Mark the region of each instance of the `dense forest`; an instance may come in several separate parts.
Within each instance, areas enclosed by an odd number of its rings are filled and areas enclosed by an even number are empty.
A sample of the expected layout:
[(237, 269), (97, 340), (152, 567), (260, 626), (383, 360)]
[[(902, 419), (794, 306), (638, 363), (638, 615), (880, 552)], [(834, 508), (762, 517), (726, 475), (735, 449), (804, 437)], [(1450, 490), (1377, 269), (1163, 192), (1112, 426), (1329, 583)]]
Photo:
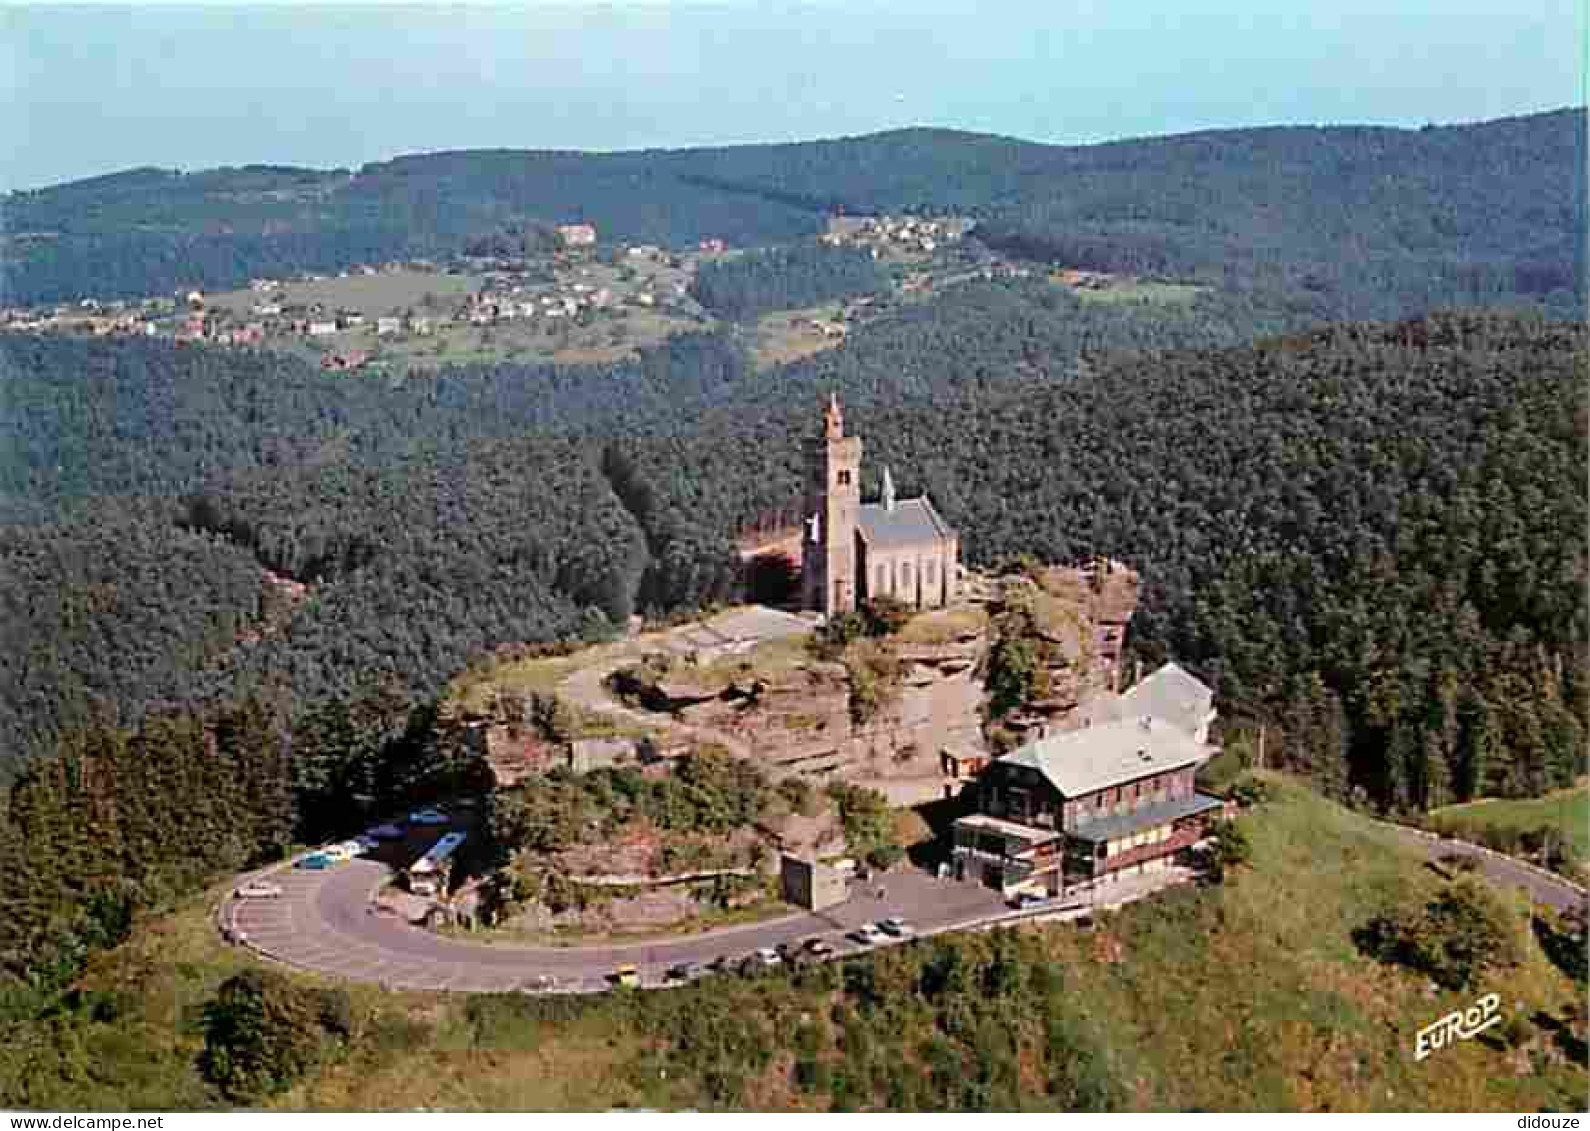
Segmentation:
[[(170, 404), (144, 476), (120, 504), (92, 501), (109, 483), (77, 483), (60, 519), (15, 526), (6, 544), (8, 629), (16, 635), (0, 673), (0, 712), (11, 766), (47, 750), (61, 729), (97, 710), (129, 723), (150, 706), (274, 689), (291, 703), (350, 691), (377, 676), (426, 696), (473, 657), (504, 641), (600, 638), (633, 612), (695, 606), (735, 596), (729, 538), (742, 521), (796, 497), (799, 436), (810, 430), (820, 390), (837, 389), (868, 446), (868, 491), (888, 463), (904, 491), (925, 489), (958, 528), (971, 561), (986, 566), (1025, 552), (1064, 561), (1102, 552), (1137, 565), (1149, 582), (1134, 644), (1148, 659), (1175, 653), (1218, 684), (1228, 714), (1291, 728), (1284, 756), (1336, 791), (1406, 810), (1485, 792), (1529, 794), (1570, 778), (1580, 764), (1585, 557), (1573, 534), (1587, 522), (1581, 486), (1583, 332), (1564, 323), (1451, 315), (1390, 326), (1341, 326), (1240, 349), (1084, 353), (1065, 305), (1048, 308), (1031, 287), (972, 289), (938, 320), (877, 326), (842, 350), (758, 375), (721, 335), (684, 339), (631, 367), (574, 374), (505, 368), (454, 372), (398, 390), (342, 382), (337, 400), (298, 398), (285, 370), (265, 421), (256, 416), (268, 373), (257, 358), (137, 346), (36, 343), (38, 371), (132, 348), (143, 358), (113, 394)], [(80, 426), (103, 415), (74, 380), (69, 414), (29, 413), (21, 424), (28, 467), (64, 459), (113, 468), (157, 439), (137, 425), (127, 441)], [(170, 398), (190, 357), (204, 357), (213, 399)], [(310, 453), (277, 467), (258, 455), (281, 436)], [(263, 571), (307, 587), (289, 598)]]
[(409, 257), (447, 255), (503, 229), (591, 221), (605, 239), (689, 247), (708, 237), (750, 247), (807, 239), (835, 212), (959, 213), (979, 220), (978, 237), (1003, 251), (1084, 267), (1187, 278), (1306, 306), (1319, 319), (1388, 318), (1456, 305), (1529, 304), (1571, 314), (1582, 306), (1585, 186), (1584, 111), (1564, 110), (1485, 123), (1409, 130), (1351, 127), (1226, 130), (1088, 146), (1051, 146), (985, 135), (918, 129), (821, 142), (603, 154), (473, 151), (406, 156), (347, 172), (256, 166), (191, 173), (144, 169), (8, 196), (0, 201), (3, 301), (28, 303), (166, 293), (178, 287), (230, 288), (255, 277)]
[(876, 293), (884, 288), (887, 278), (866, 250), (858, 248), (829, 248), (817, 243), (750, 253), (727, 261), (702, 265), (691, 290), (694, 296), (709, 311), (731, 320), (748, 320), (772, 311), (801, 309), (846, 296)]
[[(425, 381), (331, 380), (303, 363), (266, 354), (193, 349), (154, 342), (9, 336), (0, 451), (0, 522), (13, 524), (0, 549), (7, 649), (0, 670), (0, 779), (94, 709), (129, 723), (151, 705), (227, 696), (271, 683), (306, 701), (384, 672), (423, 696), (476, 656), (499, 641), (600, 636), (637, 609), (665, 610), (730, 598), (737, 580), (728, 540), (745, 507), (739, 481), (711, 484), (695, 474), (698, 422), (730, 409), (755, 433), (774, 426), (779, 446), (755, 458), (789, 461), (791, 391), (839, 387), (853, 406), (899, 406), (961, 387), (1017, 389), (1097, 368), (1124, 351), (1222, 346), (1289, 323), (1286, 315), (1213, 294), (1170, 307), (1086, 303), (1049, 284), (996, 283), (960, 286), (933, 302), (907, 306), (854, 335), (846, 348), (767, 373), (755, 372), (731, 333), (682, 335), (636, 360), (609, 367), (452, 367)], [(654, 464), (625, 438), (682, 447), (677, 463)]]

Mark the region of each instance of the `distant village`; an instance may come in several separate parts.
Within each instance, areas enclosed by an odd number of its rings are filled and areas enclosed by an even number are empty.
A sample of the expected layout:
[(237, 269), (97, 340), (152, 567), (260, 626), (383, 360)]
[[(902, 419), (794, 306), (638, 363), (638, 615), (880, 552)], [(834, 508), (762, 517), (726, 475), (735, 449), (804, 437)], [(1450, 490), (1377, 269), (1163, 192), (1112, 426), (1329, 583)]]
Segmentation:
[[(637, 286), (598, 285), (566, 276), (591, 260), (599, 238), (591, 224), (567, 224), (556, 229), (564, 247), (549, 263), (478, 258), (441, 264), (426, 260), (406, 260), (377, 265), (356, 265), (332, 275), (303, 272), (286, 279), (258, 278), (249, 282), (246, 308), (235, 302), (236, 295), (214, 296), (195, 289), (138, 300), (85, 300), (42, 307), (0, 308), (0, 330), (150, 337), (221, 346), (258, 346), (285, 339), (299, 339), (307, 343), (343, 341), (350, 331), (375, 341), (401, 337), (430, 338), (450, 323), (477, 327), (517, 321), (575, 319), (592, 312), (628, 306), (644, 310), (696, 305), (688, 299), (688, 280), (694, 273), (695, 257), (679, 257), (652, 244), (618, 247), (617, 271), (646, 266), (656, 268)], [(411, 312), (376, 315), (330, 302), (292, 301), (288, 291), (296, 285), (396, 275), (466, 275), (476, 277), (480, 289), (446, 298), (449, 309), (438, 313)], [(364, 367), (370, 355), (364, 350), (332, 350), (322, 356), (322, 368), (342, 371)], [(728, 250), (723, 240), (709, 239), (698, 245), (700, 255), (723, 255)]]
[[(555, 228), (562, 247), (551, 255), (527, 259), (461, 257), (442, 264), (424, 259), (355, 265), (334, 274), (297, 273), (289, 278), (255, 278), (245, 290), (210, 295), (196, 288), (135, 300), (84, 300), (38, 307), (0, 307), (0, 331), (161, 338), (181, 343), (228, 347), (301, 346), (317, 355), (323, 370), (350, 371), (383, 364), (380, 346), (435, 338), (451, 327), (588, 325), (598, 317), (620, 318), (630, 312), (649, 312), (704, 324), (709, 318), (689, 292), (699, 263), (736, 254), (721, 238), (702, 239), (693, 251), (680, 252), (645, 244), (600, 249), (598, 229), (590, 223), (569, 223)], [(897, 267), (899, 295), (922, 297), (944, 287), (975, 279), (1022, 278), (1032, 276), (1035, 268), (990, 257), (974, 265), (949, 266), (941, 254), (963, 239), (974, 225), (968, 218), (870, 217), (833, 216), (817, 241), (829, 247), (867, 247), (873, 258)], [(831, 317), (798, 316), (790, 325), (828, 340), (843, 341), (852, 326), (873, 319), (884, 305), (870, 295), (842, 302)], [(1056, 268), (1050, 278), (1078, 290), (1107, 288), (1118, 280), (1103, 273)], [(394, 279), (381, 302), (352, 300), (359, 280)], [(426, 277), (454, 279), (452, 287), (429, 289)]]

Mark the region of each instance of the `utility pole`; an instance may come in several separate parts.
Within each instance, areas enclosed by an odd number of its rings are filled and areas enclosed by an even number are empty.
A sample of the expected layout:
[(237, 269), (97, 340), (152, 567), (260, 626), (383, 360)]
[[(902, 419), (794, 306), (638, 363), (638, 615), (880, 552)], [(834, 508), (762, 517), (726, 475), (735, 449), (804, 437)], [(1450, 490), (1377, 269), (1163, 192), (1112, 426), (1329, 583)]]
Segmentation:
[(1261, 722), (1259, 730), (1259, 736), (1256, 768), (1262, 770), (1264, 766), (1265, 733), (1266, 729), (1265, 724)]

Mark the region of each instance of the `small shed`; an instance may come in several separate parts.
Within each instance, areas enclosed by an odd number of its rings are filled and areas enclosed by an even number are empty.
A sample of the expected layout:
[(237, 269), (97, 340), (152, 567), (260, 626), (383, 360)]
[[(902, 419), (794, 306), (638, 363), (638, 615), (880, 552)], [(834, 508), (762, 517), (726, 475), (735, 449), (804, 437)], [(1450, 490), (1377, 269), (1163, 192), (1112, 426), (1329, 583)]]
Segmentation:
[(809, 858), (786, 853), (781, 855), (780, 866), (781, 891), (785, 901), (810, 911), (821, 910), (844, 901), (848, 895), (844, 874), (837, 869)]

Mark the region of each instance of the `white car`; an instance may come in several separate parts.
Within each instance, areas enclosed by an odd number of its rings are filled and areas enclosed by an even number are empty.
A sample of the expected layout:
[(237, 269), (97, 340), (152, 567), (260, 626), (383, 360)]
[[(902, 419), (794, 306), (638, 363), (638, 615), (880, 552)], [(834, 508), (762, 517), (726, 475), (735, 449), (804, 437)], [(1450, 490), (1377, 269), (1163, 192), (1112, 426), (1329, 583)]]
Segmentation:
[(849, 937), (863, 945), (873, 945), (879, 942), (884, 938), (883, 934), (876, 925), (868, 923), (860, 926), (851, 932)]
[(909, 922), (898, 916), (892, 916), (881, 921), (877, 924), (883, 933), (896, 938), (903, 938), (914, 933), (914, 928)]
[(322, 855), (335, 862), (344, 862), (352, 858), (357, 853), (349, 851), (349, 847), (346, 842), (326, 846), (320, 850)]
[(375, 826), (365, 832), (364, 836), (374, 841), (379, 841), (400, 839), (404, 835), (402, 829), (396, 825), (388, 823)]
[(440, 825), (449, 823), (450, 819), (446, 814), (435, 808), (428, 808), (409, 813), (408, 820), (412, 823), (422, 825)]
[(764, 947), (754, 951), (754, 959), (764, 967), (770, 967), (778, 965), (782, 960), (781, 956), (772, 948)]
[(240, 898), (248, 899), (261, 898), (281, 898), (284, 889), (279, 884), (263, 881), (252, 881), (239, 886), (235, 890), (235, 895)]

